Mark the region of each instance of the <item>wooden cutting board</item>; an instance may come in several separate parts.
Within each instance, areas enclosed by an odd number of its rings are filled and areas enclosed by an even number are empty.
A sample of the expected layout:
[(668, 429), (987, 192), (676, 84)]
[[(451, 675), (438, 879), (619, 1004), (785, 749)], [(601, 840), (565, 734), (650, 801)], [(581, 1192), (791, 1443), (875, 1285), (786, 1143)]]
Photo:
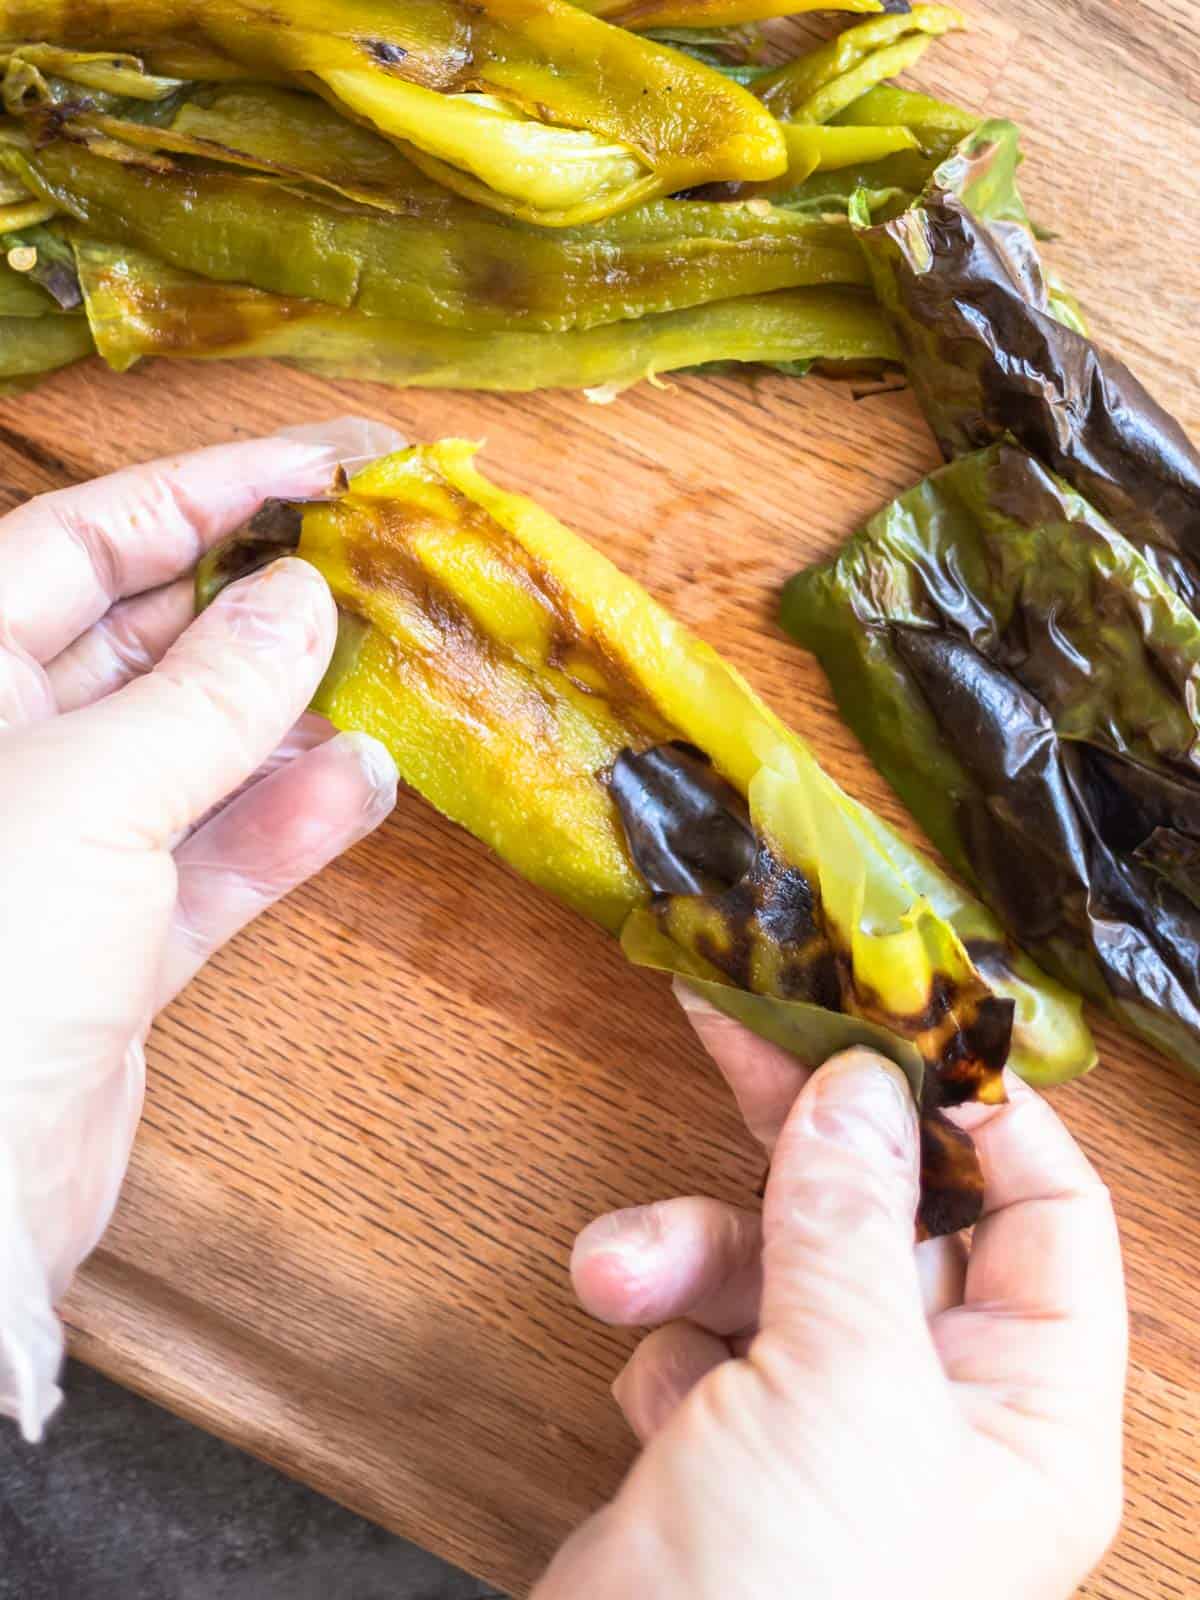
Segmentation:
[[(600, 1210), (687, 1191), (750, 1201), (760, 1162), (662, 983), (629, 968), (606, 940), (526, 885), (411, 796), (384, 830), (237, 941), (163, 1018), (152, 1037), (147, 1111), (118, 1217), (65, 1306), (75, 1351), (104, 1371), (521, 1596), (563, 1535), (613, 1489), (634, 1452), (607, 1390), (633, 1339), (595, 1326), (573, 1304), (565, 1267), (574, 1232)], [(773, 624), (777, 586), (935, 463), (932, 445), (907, 394), (860, 400), (825, 382), (697, 380), (638, 390), (605, 408), (571, 395), (507, 398), (408, 393), (322, 381), (266, 365), (150, 369), (120, 379), (91, 364), (0, 406), (0, 490), (4, 503), (141, 458), (352, 410), (392, 421), (415, 440), (456, 433), (486, 438), (485, 471), (539, 497), (720, 648), (815, 745), (836, 777), (894, 821), (912, 828), (832, 711), (820, 672)], [(1200, 75), (1196, 0), (995, 0), (970, 40), (934, 49), (916, 84), (1019, 119), (1027, 133), (1026, 191), (1034, 214), (1062, 234), (1053, 256), (1106, 341), (1199, 433)], [(1200, 1391), (1195, 1358), (1200, 1315), (1200, 1092), (1140, 1046), (1101, 1026), (1103, 1068), (1054, 1099), (1115, 1190), (1127, 1251), (1134, 1333), (1129, 1409), (1129, 1510), (1121, 1542), (1084, 1593), (1107, 1600), (1164, 1600), (1200, 1592)]]

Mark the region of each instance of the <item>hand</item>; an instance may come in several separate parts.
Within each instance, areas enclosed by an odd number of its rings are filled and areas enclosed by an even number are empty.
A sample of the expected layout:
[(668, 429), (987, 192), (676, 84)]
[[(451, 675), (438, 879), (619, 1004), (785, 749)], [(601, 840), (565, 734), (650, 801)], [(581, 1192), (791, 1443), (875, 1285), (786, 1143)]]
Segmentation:
[(261, 911), (379, 824), (395, 803), (396, 769), (383, 747), (362, 735), (339, 735), (315, 718), (299, 720), (329, 661), (337, 622), (332, 597), (315, 568), (291, 558), (231, 588), (196, 622), (188, 573), (204, 550), (246, 520), (268, 496), (312, 496), (328, 489), (337, 464), (368, 459), (399, 442), (390, 430), (348, 419), (320, 430), (204, 451), (33, 500), (0, 524), (0, 974), (0, 1410), (17, 1415), (32, 1438), (56, 1402), (61, 1333), (51, 1309), (111, 1215), (142, 1104), (144, 1040), (152, 1019), (214, 952)]
[(761, 1217), (706, 1199), (677, 1199), (604, 1217), (579, 1236), (572, 1263), (577, 1292), (592, 1314), (618, 1325), (656, 1324), (613, 1386), (618, 1401), (645, 1449), (615, 1500), (565, 1545), (534, 1600), (760, 1600), (783, 1595), (828, 1600), (1066, 1600), (1103, 1553), (1119, 1522), (1126, 1321), (1119, 1247), (1108, 1193), (1047, 1104), (1009, 1075), (1010, 1104), (955, 1113), (973, 1131), (986, 1179), (985, 1212), (967, 1252), (959, 1238), (912, 1245), (917, 1188), (917, 1127), (910, 1094), (899, 1071), (865, 1049), (844, 1053), (810, 1077), (790, 1058), (683, 992), (679, 998), (736, 1095), (751, 1130), (774, 1156)]

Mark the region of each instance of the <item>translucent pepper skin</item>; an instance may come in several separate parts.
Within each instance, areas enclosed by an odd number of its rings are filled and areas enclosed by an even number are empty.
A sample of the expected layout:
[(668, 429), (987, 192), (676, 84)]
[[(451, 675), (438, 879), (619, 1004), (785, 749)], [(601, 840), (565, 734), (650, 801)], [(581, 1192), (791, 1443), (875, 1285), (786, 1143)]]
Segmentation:
[(1151, 560), (1092, 505), (1022, 449), (1006, 442), (958, 458), (881, 511), (832, 561), (796, 576), (783, 592), (783, 625), (822, 660), (843, 715), (881, 770), (964, 880), (972, 884), (1032, 956), (1192, 1072), (1200, 1076), (1200, 912), (1193, 869), (1200, 856), (1200, 784), (1196, 776), (1200, 623)]
[[(614, 214), (642, 201), (707, 182), (766, 179), (783, 171), (787, 157), (773, 117), (745, 90), (683, 54), (611, 25), (562, 0), (324, 0), (278, 0), (269, 10), (242, 0), (1, 0), (0, 38), (37, 40), (77, 49), (109, 48), (137, 52), (152, 70), (182, 77), (248, 75), (316, 90), (349, 115), (395, 140), (442, 182), (477, 200), (545, 225), (562, 226)], [(578, 171), (585, 158), (610, 176), (604, 183)], [(529, 124), (527, 159), (522, 155), (522, 118)], [(568, 135), (556, 146), (552, 129)]]

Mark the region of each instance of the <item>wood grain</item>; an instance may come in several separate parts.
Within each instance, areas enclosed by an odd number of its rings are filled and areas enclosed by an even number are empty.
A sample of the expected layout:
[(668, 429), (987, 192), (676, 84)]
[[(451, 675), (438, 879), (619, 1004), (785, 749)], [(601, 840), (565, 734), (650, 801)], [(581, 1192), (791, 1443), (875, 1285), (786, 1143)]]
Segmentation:
[[(661, 983), (624, 965), (616, 950), (409, 796), (383, 831), (237, 941), (162, 1019), (152, 1041), (147, 1109), (119, 1216), (66, 1306), (76, 1352), (120, 1379), (520, 1595), (564, 1533), (613, 1489), (633, 1452), (607, 1392), (631, 1339), (591, 1325), (571, 1301), (565, 1266), (573, 1233), (599, 1210), (689, 1190), (748, 1200), (758, 1176), (758, 1159)], [(513, 398), (393, 393), (257, 367), (154, 368), (119, 379), (90, 364), (0, 407), (0, 504), (139, 458), (350, 410), (389, 419), (416, 440), (454, 432), (488, 439), (485, 471), (543, 500), (724, 651), (777, 708), (814, 741), (835, 776), (910, 832), (912, 828), (834, 715), (819, 671), (773, 625), (777, 586), (935, 462), (931, 443), (907, 394), (854, 402), (837, 385), (766, 378), (646, 386), (604, 409), (567, 395)], [(933, 51), (914, 82), (1021, 120), (1030, 154), (1024, 185), (1034, 214), (1062, 234), (1053, 255), (1102, 334), (1196, 432), (1200, 234), (1200, 65), (1193, 0), (995, 0), (973, 36)], [(1179, 1600), (1200, 1590), (1200, 1394), (1195, 1355), (1200, 1293), (1195, 1187), (1200, 1161), (1200, 1093), (1141, 1047), (1102, 1026), (1103, 1069), (1054, 1098), (1113, 1186), (1124, 1234), (1132, 1302), (1128, 1517), (1120, 1543), (1083, 1592), (1094, 1600)]]

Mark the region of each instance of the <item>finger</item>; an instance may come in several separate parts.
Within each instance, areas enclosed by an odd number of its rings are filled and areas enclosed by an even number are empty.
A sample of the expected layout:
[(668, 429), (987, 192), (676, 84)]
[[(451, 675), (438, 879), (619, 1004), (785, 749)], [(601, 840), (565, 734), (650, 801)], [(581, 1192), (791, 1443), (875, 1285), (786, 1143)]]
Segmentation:
[[(362, 422), (348, 433), (342, 423), (323, 424), (319, 437), (281, 437), (230, 444), (139, 466), (31, 500), (0, 522), (0, 608), (15, 643), (39, 661), (49, 661), (106, 613), (115, 600), (165, 585), (193, 567), (203, 551), (245, 521), (267, 498), (312, 496), (324, 492), (348, 449), (361, 449)], [(384, 450), (399, 436), (382, 428), (377, 441)]]
[(934, 1360), (922, 1308), (913, 1238), (918, 1189), (918, 1132), (916, 1111), (907, 1081), (895, 1065), (860, 1047), (838, 1055), (816, 1072), (802, 1092), (778, 1140), (764, 1204), (764, 1281), (762, 1329), (773, 1336), (770, 1345), (812, 1370), (845, 1376), (856, 1364), (864, 1368)]
[(645, 1326), (685, 1318), (721, 1336), (747, 1335), (756, 1327), (761, 1295), (761, 1220), (756, 1214), (707, 1198), (680, 1198), (611, 1213), (590, 1224), (577, 1238), (571, 1264), (573, 1283), (583, 1307), (600, 1320), (623, 1326)]
[(116, 604), (97, 622), (50, 662), (45, 669), (59, 710), (63, 713), (91, 704), (151, 670), (195, 617), (194, 589), (191, 580), (186, 578)]
[(156, 848), (175, 838), (235, 789), (260, 766), (305, 709), (331, 658), (336, 626), (334, 603), (325, 581), (309, 563), (288, 557), (230, 587), (190, 626), (154, 671), (58, 724), (97, 754), (82, 803), (87, 805), (90, 825), (116, 843)]
[(984, 1176), (984, 1215), (974, 1231), (962, 1309), (938, 1321), (938, 1344), (950, 1375), (962, 1380), (1045, 1388), (1062, 1396), (1093, 1394), (1097, 1411), (1124, 1387), (1126, 1312), (1119, 1240), (1110, 1195), (1085, 1156), (1048, 1103), (1010, 1074), (1008, 1104), (990, 1108), (961, 1108), (953, 1116), (972, 1131)]
[(967, 1247), (962, 1236), (957, 1234), (922, 1240), (915, 1246), (915, 1258), (925, 1319), (930, 1320), (963, 1302), (968, 1258)]
[(697, 1034), (733, 1092), (740, 1111), (751, 1134), (771, 1152), (790, 1111), (811, 1072), (791, 1054), (757, 1036), (701, 998), (678, 979), (673, 985), (675, 996)]
[(613, 1395), (639, 1441), (648, 1442), (668, 1421), (696, 1384), (732, 1355), (725, 1341), (687, 1322), (677, 1322), (654, 1331), (643, 1340), (613, 1384)]
[[(761, 1219), (757, 1214), (707, 1198), (680, 1198), (610, 1213), (587, 1226), (577, 1238), (570, 1262), (574, 1286), (582, 1305), (593, 1317), (617, 1326), (649, 1326), (685, 1318), (714, 1333), (729, 1339), (744, 1339), (756, 1331), (761, 1305)], [(924, 1315), (929, 1319), (962, 1302), (967, 1260), (966, 1245), (959, 1235), (922, 1241), (914, 1248)]]
[(296, 760), (299, 756), (328, 742), (335, 737), (336, 731), (326, 718), (314, 712), (305, 712), (260, 765), (245, 781), (200, 817), (183, 833), (170, 841), (171, 850), (176, 851), (183, 841), (204, 827), (210, 820), (236, 801), (241, 795), (267, 777)]
[(214, 953), (261, 912), (376, 828), (394, 808), (397, 783), (396, 767), (385, 747), (363, 733), (344, 733), (302, 755), (253, 786), (192, 835), (177, 851), (178, 899), (163, 969), (158, 1006), (166, 1005)]
[(15, 641), (0, 611), (0, 733), (52, 718), (57, 710), (52, 689), (44, 667)]

